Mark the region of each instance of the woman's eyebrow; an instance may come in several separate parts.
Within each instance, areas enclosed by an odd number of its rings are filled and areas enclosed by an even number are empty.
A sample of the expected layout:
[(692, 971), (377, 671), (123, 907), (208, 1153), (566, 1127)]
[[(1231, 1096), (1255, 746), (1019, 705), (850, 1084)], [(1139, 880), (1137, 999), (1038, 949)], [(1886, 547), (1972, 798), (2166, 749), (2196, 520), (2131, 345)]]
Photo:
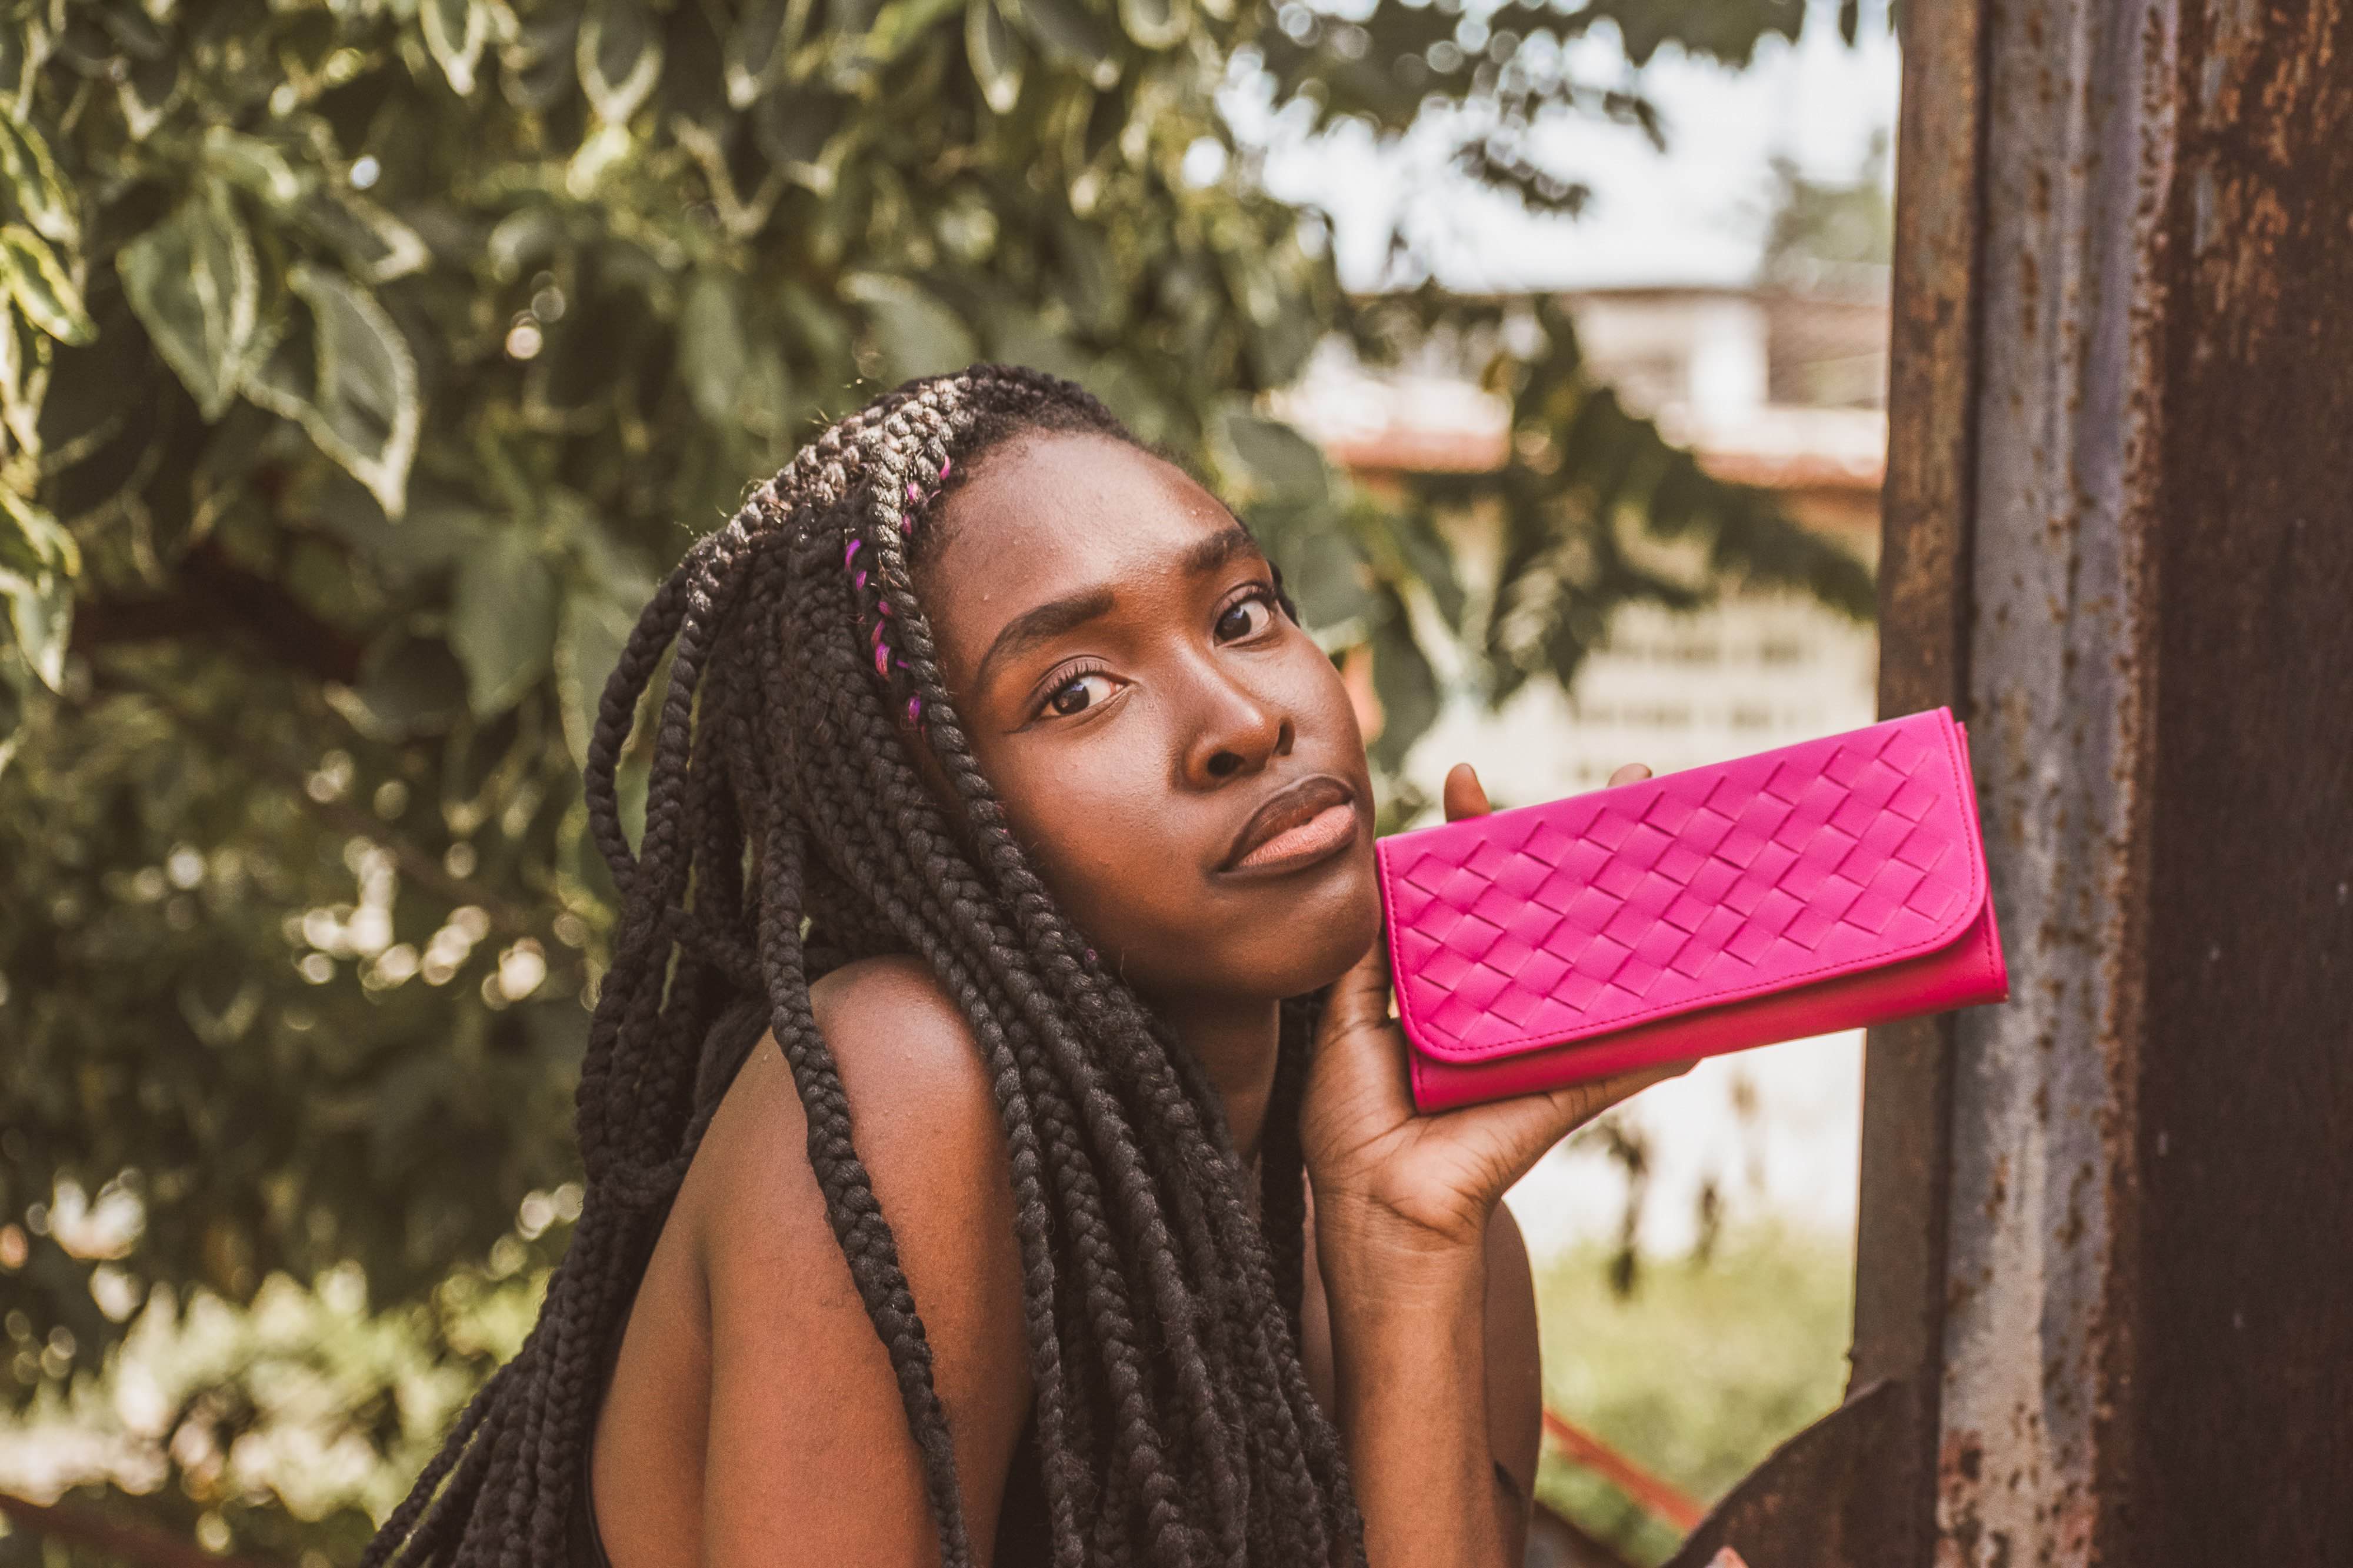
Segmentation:
[(994, 664), (1044, 642), (1048, 642), (1111, 612), (1116, 600), (1110, 587), (1095, 587), (1043, 603), (1012, 618), (1000, 629), (981, 659), (976, 674), (975, 687), (986, 688)]
[(1260, 550), (1256, 539), (1237, 521), (1230, 527), (1198, 543), (1187, 552), (1183, 563), (1185, 571), (1190, 575), (1202, 575), (1220, 570), (1238, 554)]
[[(1116, 600), (1108, 586), (1082, 590), (1033, 607), (1010, 619), (993, 639), (976, 668), (975, 686), (985, 689), (997, 663), (1066, 634), (1111, 612)], [(1195, 544), (1185, 552), (1180, 567), (1187, 576), (1201, 576), (1219, 571), (1240, 553), (1259, 550), (1256, 540), (1237, 521), (1230, 527)]]

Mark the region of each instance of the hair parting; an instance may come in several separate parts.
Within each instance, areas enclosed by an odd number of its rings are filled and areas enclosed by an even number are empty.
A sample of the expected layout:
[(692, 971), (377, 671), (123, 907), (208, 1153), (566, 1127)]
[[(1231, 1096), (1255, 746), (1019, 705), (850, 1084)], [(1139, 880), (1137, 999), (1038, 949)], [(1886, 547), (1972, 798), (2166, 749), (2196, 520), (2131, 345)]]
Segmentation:
[[(362, 1568), (549, 1568), (573, 1560), (569, 1529), (603, 1386), (644, 1263), (722, 1093), (748, 1053), (774, 1038), (807, 1113), (808, 1153), (839, 1247), (894, 1372), (947, 1568), (974, 1561), (924, 1324), (864, 1163), (833, 1053), (812, 1013), (809, 984), (844, 963), (884, 953), (914, 954), (958, 1006), (982, 1055), (1009, 1151), (1039, 1470), (1056, 1567), (1361, 1563), (1363, 1537), (1336, 1434), (1310, 1394), (1299, 1352), (1305, 1194), (1297, 1121), (1314, 1003), (1288, 1003), (1257, 1192), (1251, 1191), (1207, 1074), (1057, 910), (972, 756), (913, 575), (934, 533), (917, 521), (992, 447), (1031, 431), (1092, 432), (1151, 450), (1077, 384), (1021, 367), (986, 364), (904, 384), (822, 432), (686, 556), (649, 601), (605, 689), (585, 772), (591, 830), (623, 896), (576, 1093), (586, 1203), (532, 1334), (471, 1402), (364, 1556)], [(668, 680), (654, 707), (644, 829), (634, 850), (622, 826), (617, 776), (642, 701), (667, 654)], [(955, 791), (947, 811), (918, 772), (915, 745), (925, 747)]]

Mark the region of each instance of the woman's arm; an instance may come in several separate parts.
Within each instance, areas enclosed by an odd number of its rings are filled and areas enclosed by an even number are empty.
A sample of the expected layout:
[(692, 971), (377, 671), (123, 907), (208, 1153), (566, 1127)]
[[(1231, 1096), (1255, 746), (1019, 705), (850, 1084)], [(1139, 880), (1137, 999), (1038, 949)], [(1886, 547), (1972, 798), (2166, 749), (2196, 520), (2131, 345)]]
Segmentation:
[(1335, 1237), (1332, 1266), (1357, 1273), (1327, 1278), (1339, 1425), (1346, 1439), (1372, 1563), (1519, 1563), (1524, 1560), (1540, 1435), (1541, 1405), (1535, 1306), (1524, 1245), (1507, 1210), (1498, 1208), (1478, 1258), (1454, 1258), (1439, 1268), (1413, 1268), (1403, 1278), (1405, 1289), (1364, 1276), (1373, 1254)]
[[(1318, 1260), (1329, 1300), (1339, 1417), (1374, 1568), (1508, 1568), (1523, 1555), (1528, 1500), (1506, 1495), (1494, 1479), (1498, 1464), (1516, 1480), (1534, 1468), (1528, 1405), (1498, 1412), (1504, 1393), (1531, 1382), (1494, 1376), (1489, 1361), (1506, 1311), (1525, 1311), (1525, 1336), (1533, 1339), (1533, 1309), (1505, 1293), (1529, 1291), (1523, 1252), (1515, 1272), (1490, 1261), (1504, 1246), (1497, 1212), (1503, 1193), (1567, 1133), (1649, 1084), (1683, 1070), (1679, 1066), (1422, 1117), (1414, 1111), (1406, 1078), (1403, 1039), (1390, 1016), (1385, 946), (1379, 942), (1332, 991), (1308, 1089), (1302, 1131), (1315, 1198)], [(1446, 787), (1450, 819), (1483, 812), (1487, 805), (1467, 768), (1458, 768)], [(1621, 769), (1612, 784), (1646, 773)]]
[[(891, 1357), (871, 1326), (830, 1226), (806, 1150), (806, 1121), (787, 1068), (773, 1041), (764, 1041), (744, 1067), (696, 1163), (713, 1177), (701, 1216), (712, 1312), (712, 1392), (705, 1452), (702, 1562), (718, 1568), (737, 1564), (936, 1563), (937, 1535)], [(986, 1566), (1006, 1476), (1031, 1398), (1007, 1159), (993, 1098), (960, 1016), (914, 964), (873, 963), (846, 987), (819, 983), (818, 1015), (839, 1058), (859, 1150), (895, 1240), (933, 1358), (934, 1383), (947, 1411), (973, 1562)]]

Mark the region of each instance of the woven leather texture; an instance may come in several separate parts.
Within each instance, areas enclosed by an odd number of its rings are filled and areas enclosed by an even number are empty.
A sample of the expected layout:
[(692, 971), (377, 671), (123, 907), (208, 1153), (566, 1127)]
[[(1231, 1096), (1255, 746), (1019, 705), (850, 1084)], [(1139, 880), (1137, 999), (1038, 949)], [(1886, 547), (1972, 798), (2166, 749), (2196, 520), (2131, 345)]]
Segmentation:
[(1970, 924), (1986, 893), (1962, 741), (1947, 710), (1939, 709), (1704, 768), (1388, 837), (1377, 846), (1401, 1022), (1417, 1047), (1462, 1062), (1559, 1044), (1704, 1007), (1899, 962), (1948, 942)]

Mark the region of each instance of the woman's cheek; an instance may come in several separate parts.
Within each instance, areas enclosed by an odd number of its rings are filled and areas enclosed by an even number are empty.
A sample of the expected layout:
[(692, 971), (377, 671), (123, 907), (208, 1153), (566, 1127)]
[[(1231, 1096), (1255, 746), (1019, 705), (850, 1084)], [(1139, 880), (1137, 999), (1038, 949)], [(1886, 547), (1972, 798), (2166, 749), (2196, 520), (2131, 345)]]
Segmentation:
[(1145, 867), (1166, 867), (1171, 847), (1156, 842), (1166, 828), (1133, 780), (1106, 776), (1087, 759), (1064, 755), (1007, 770), (997, 786), (1009, 826), (1054, 899), (1072, 919), (1092, 929), (1140, 897), (1149, 899), (1149, 882), (1138, 875)]

